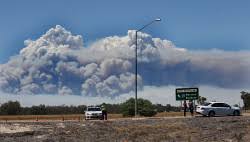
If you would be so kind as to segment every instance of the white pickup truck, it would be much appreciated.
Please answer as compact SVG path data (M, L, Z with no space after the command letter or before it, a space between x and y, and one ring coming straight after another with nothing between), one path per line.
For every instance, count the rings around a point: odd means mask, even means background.
M85 112L85 120L98 119L102 120L103 119L102 115L102 111L100 107L94 106L88 106Z

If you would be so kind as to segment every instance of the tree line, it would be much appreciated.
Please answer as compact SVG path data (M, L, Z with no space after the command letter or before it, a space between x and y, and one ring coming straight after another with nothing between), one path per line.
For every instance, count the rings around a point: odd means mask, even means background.
M16 101L9 101L0 105L0 115L50 115L71 114L84 114L85 111L87 107L86 105L70 106L65 105L55 106L47 106L42 104L37 106L25 107L21 106L20 102ZM157 112L174 111L181 111L180 107L171 106L170 104L165 105L159 104L153 104L148 100L139 98L138 101L138 111L139 115L146 116L152 116L156 114ZM125 116L133 116L134 114L134 103L135 103L133 98L130 98L130 99L124 102L125 103L115 104L105 104L105 103L98 105L100 106L104 105L109 113L119 114L123 114Z
M83 113L86 108L86 106L85 105L73 106L67 106L63 105L59 106L50 106L42 105L27 107L22 107L18 101L9 101L5 103L3 103L0 107L0 115L48 115L65 114L79 114Z
M25 107L21 106L19 102L17 101L10 101L0 105L0 115L50 115L71 114L84 114L85 111L87 107L86 105L70 106L65 105L55 106L47 106L42 104L37 106ZM144 116L152 116L156 114L156 113L163 112L173 111L177 112L182 110L181 106L173 106L169 104L164 105L160 104L153 104L148 100L140 98L139 98L137 102L138 102L138 114ZM134 106L135 102L134 98L131 98L126 101L122 103L118 104L107 104L103 103L98 106L100 106L104 105L109 113L118 114L122 114L125 116L132 116L136 113L135 112ZM245 110L246 109L250 109L250 93L242 91L241 93L241 97L243 101ZM203 104L208 100L204 97L199 96L198 101L197 99L198 104Z

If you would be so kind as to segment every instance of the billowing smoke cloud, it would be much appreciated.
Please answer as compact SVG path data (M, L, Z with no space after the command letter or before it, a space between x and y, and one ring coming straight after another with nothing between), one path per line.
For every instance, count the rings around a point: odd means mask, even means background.
M116 36L104 38L95 42L88 47L84 47L82 37L73 35L60 26L51 29L38 39L34 41L30 40L25 41L26 47L21 50L19 54L13 57L5 64L0 65L0 90L8 93L23 94L51 94L70 95L103 96L114 97L118 95L134 91L134 82L135 76L134 72L135 40L135 31L128 31L128 35L121 37ZM164 86L168 85L183 86L192 86L207 85L225 88L240 88L249 87L250 81L250 51L226 51L213 50L211 51L189 51L182 48L178 48L170 41L157 38L153 38L149 35L141 32L138 36L138 48L139 62L138 66L139 70L138 80L140 90L144 85L155 86Z

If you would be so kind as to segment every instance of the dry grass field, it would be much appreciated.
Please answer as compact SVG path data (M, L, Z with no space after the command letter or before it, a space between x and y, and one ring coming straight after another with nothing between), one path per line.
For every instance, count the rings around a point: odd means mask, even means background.
M183 112L161 112L163 113L158 113L154 116L157 117L170 117L183 116ZM190 113L188 112L187 111L186 116L190 116Z
M99 142L108 142L112 141L121 142L211 142L209 141L218 142L247 142L250 138L250 113L244 113L243 116L235 117L231 116L227 117L202 117L200 116L183 118L183 112L166 112L162 113L158 113L155 117L148 118L142 117L137 119L125 118L120 114L109 114L109 121L83 121L83 114L69 115L34 115L12 116L0 116L0 142L27 142L31 141L40 142L58 142L56 141L65 142L69 141L74 142L90 142L94 141ZM187 115L191 115L188 112Z
M0 121L20 121L18 120L23 121L44 121L48 120L52 121L56 120L54 121L66 121L71 120L76 121L80 121L84 120L84 114L73 114L71 115L22 115L6 116L0 116ZM120 114L110 114L109 117L111 119L122 118L122 115Z
M33 122L29 121L19 122L0 122L0 142L27 142L31 141L40 142L94 142L92 141L99 142L212 142L248 142L250 138L250 116L241 116L239 117L188 117L184 118L182 117L154 118L132 119L115 119L107 121L83 121L79 122L75 121L55 121Z
M0 120L3 121L10 121L19 120L23 121L27 120L28 121L33 121L50 120L60 120L64 121L69 120L78 120L78 121L83 119L83 114L76 114L72 115L22 115L6 116L8 115L4 116L0 116Z
M0 116L0 121L44 121L48 120L53 121L53 120L66 121L71 120L76 121L80 121L84 120L84 114L73 114L71 115L26 115L8 116ZM159 113L154 116L156 117L168 117L183 116L183 112L162 112L164 113ZM116 119L125 118L121 115L123 114L108 114L108 118L111 119ZM187 113L187 117L188 116L191 114Z

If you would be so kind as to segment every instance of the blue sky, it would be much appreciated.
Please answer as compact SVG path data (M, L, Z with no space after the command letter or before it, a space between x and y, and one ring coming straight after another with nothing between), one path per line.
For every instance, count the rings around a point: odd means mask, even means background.
M54 34L60 33L63 37L65 34L65 29L72 32L75 35L83 35L84 45L92 43L97 40L109 36L120 35L124 38L128 30L140 28L147 23L156 18L162 18L161 22L155 23L143 31L155 37L172 41L177 47L186 48L186 51L200 51L198 52L184 52L174 49L168 50L158 50L163 51L160 55L168 58L159 58L166 64L155 64L153 57L148 64L142 64L139 68L144 82L145 90L140 91L140 95L155 101L155 102L168 100L168 103L175 103L173 93L175 88L178 87L198 85L203 95L207 97L211 100L215 99L235 103L240 101L240 91L248 89L250 79L249 75L250 67L250 15L250 1L244 0L239 1L233 0L137 0L125 0L121 1L115 0L35 0L0 0L0 89L7 90L4 92L0 92L0 100L12 100L18 98L14 96L5 93L12 89L12 93L30 91L35 94L44 93L48 93L50 89L56 94L66 93L73 94L75 90L79 91L85 91L89 89L84 88L92 76L84 76L80 74L74 78L81 79L81 81L76 81L70 77L75 76L74 71L82 71L77 67L71 72L67 68L75 67L78 64L86 70L91 70L96 67L100 70L100 64L108 62L107 68L112 68L112 72L108 75L103 75L98 83L107 88L112 88L111 91L116 90L121 94L118 87L114 89L114 85L105 84L106 80L112 82L118 80L118 74L122 75L126 74L126 78L133 75L133 69L130 68L119 71L120 67L112 66L108 61L110 56L104 56L103 62L93 56L87 56L91 51L79 52L83 49L74 50L82 54L76 54L75 64L62 60L69 75L61 76L54 76L64 72L64 68L57 68L62 70L54 72L45 72L38 67L47 67L39 62L46 63L51 62L56 64L51 67L64 67L62 63L49 58L36 58L34 62L33 56L28 58L23 63L20 57L13 58L11 64L1 65L8 61L11 56L17 55L20 50L25 47L23 42L27 39L35 40L41 36L48 30L52 28L53 32L48 35L50 39L54 40ZM32 97L19 97L21 101L27 101L26 104L35 104L46 103L48 99L46 94L43 101L38 96L36 103ZM70 104L79 101L87 100L84 95L80 100L78 95L70 101L67 97L62 99L60 103ZM79 57L93 58L97 66L87 66L92 63L81 62ZM109 43L100 42L98 47L106 45L112 47L113 42L118 45L127 44L119 41L113 40ZM26 57L29 53L38 55L38 51L32 51L30 46L23 55ZM55 104L61 96L53 98L50 104ZM74 38L66 43L70 45L71 42L81 45ZM52 47L56 48L60 46L48 45L47 51L52 51ZM146 47L154 47L151 42L145 41ZM132 87L133 82L129 80L125 86ZM226 51L216 52L210 49L220 49ZM44 48L37 45L33 45L32 48ZM71 53L65 52L65 57L70 56ZM115 55L113 60L120 61ZM24 68L28 65L33 67L29 69ZM109 55L109 51L100 53ZM92 75L99 75L98 72L93 72ZM176 53L181 54L170 54L172 50ZM44 81L40 81L37 77L41 77ZM157 73L152 77L151 72ZM12 78L13 73L17 78ZM164 43L161 40L156 43ZM75 37L71 35L66 35L69 37ZM65 28L54 25L61 25ZM43 40L36 43L43 43ZM132 96L125 92L125 95ZM65 58L58 56L59 59ZM114 102L119 101L110 99ZM25 62L31 60L33 62Z
M107 36L118 35L125 35L128 29L135 29L139 28L149 21L157 17L161 17L164 21L153 25L144 31L154 36L171 40L179 47L195 50L204 50L214 48L226 50L250 50L250 19L249 15L250 11L250 2L246 0L239 1L231 0L209 0L205 1L197 0L190 0L186 1L180 0L149 0L147 1L143 0L139 1L129 0L124 1L110 0L101 1L99 0L76 0L72 1L64 0L42 0L38 1L30 0L2 0L0 3L0 63L6 62L10 56L17 54L24 46L23 41L29 38L35 39L42 35L47 30L55 25L60 24L73 33L83 35L84 41L88 43Z

